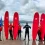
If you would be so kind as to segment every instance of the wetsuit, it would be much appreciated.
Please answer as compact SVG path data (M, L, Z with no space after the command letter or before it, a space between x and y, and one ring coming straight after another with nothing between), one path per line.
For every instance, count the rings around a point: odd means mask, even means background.
M41 40L41 31L39 29L38 34L39 40Z
M44 42L45 40L45 34L44 36Z
M13 27L10 23L9 27L10 39L14 40L13 39L12 28Z
M38 30L38 35L40 41L41 39L41 25Z
M18 27L18 37L19 39L19 35L21 40L21 25L18 25L19 29Z
M22 28L25 28L25 38L26 40L26 35L28 35L28 41L29 39L29 27L30 29L32 28L28 25L26 25Z

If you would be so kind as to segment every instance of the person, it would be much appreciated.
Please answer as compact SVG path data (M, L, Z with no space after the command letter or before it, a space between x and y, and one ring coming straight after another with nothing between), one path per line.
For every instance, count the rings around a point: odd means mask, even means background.
M41 26L39 26L38 28L38 32L39 42L41 39Z
M25 28L25 39L23 40L26 40L26 35L28 35L28 41L29 39L29 27L31 30L31 25L30 27L26 21L26 25L22 28Z
M1 38L1 33L3 26L2 17L0 20L0 41L2 41Z
M19 23L18 28L18 39L20 37L21 40L21 25Z
M13 40L12 28L13 27L11 23L10 23L9 27L10 39Z
M44 42L45 40L45 34L44 36Z
M2 42L1 37L2 26L0 26L0 42L1 40Z

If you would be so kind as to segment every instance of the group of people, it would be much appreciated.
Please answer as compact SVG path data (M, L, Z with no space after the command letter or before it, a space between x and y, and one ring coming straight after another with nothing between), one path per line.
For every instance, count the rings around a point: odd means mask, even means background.
M25 39L23 40L26 40L26 35L28 35L28 41L30 41L29 36L29 27L31 30L31 25L30 27L27 21L26 24L23 28L24 30L25 28ZM21 29L22 27L20 23L19 22L18 28L19 26L18 31L18 39L20 37L21 40L21 31L22 33ZM41 38L41 24L38 28L38 32L37 32L39 40L40 42ZM11 28L9 30L11 39L13 40L13 36ZM45 40L45 35L44 37L44 42ZM12 27L10 24L9 28L11 26Z
M29 39L29 27L31 30L31 26L27 25L29 24L27 22L26 25L22 28L25 29L25 39L23 40L26 40L26 35L28 35L28 41ZM10 24L9 27L10 39L14 40L13 39L12 28L12 27L15 28L11 25L13 24ZM18 25L18 39L20 37L21 40L21 31L22 33L21 27L22 27L20 23Z
M28 40L30 40L29 37L29 27L31 30L31 25L30 27L26 21L26 25L22 28L25 29L25 39L23 40L26 40L26 35L28 35ZM10 23L9 27L10 39L13 40L13 33L12 33L14 26L13 28L12 23ZM22 27L20 23L18 25L18 39L20 37L21 40L21 31L22 33L21 29ZM39 40L41 40L40 34L41 35L40 27L39 25L38 32ZM4 26L0 26L0 42L1 40L1 35L2 27ZM45 40L45 37L44 38Z
M27 22L26 25L22 28L27 30L25 30L25 39L23 40L26 40L26 35L28 35L28 41L29 39L29 27L31 30L31 26L27 25L29 24ZM13 26L11 22L9 26L8 25L9 29L10 39L13 40L13 33L12 32L14 27ZM21 40L21 31L22 33L21 29L22 27L20 23L18 25L18 39L20 37ZM3 26L0 26L0 41L2 41L1 38L1 33Z

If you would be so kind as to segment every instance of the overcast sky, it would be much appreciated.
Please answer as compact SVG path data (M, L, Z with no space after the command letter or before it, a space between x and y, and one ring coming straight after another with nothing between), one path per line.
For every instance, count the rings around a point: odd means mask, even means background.
M16 13L16 10L19 14L20 20L24 20L31 21L33 20L34 13L37 11L40 13L45 13L45 0L0 0L0 16L4 17L4 12L8 10L9 12L10 20L13 20L13 15L15 11Z

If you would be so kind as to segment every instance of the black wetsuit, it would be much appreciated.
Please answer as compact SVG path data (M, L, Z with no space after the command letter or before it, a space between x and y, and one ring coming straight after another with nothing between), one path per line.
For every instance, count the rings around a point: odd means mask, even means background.
M39 29L38 34L39 40L41 40L41 31Z
M29 39L29 27L30 29L32 28L28 25L26 25L22 28L26 28L25 31L25 40L26 38L26 33L28 36L28 41Z
M18 30L18 39L20 37L21 40L21 30Z
M10 39L14 40L13 39L13 37L12 30L9 30L10 35Z
M21 25L18 25L18 39L20 37L21 40Z
M44 42L45 40L45 34L44 36Z
M14 40L13 39L12 28L15 28L11 25L9 25L9 27L10 39Z

